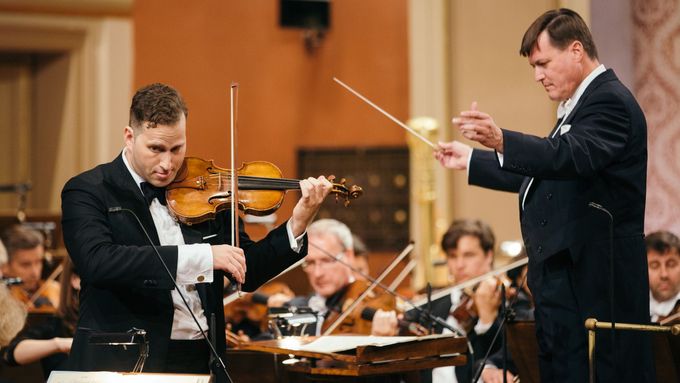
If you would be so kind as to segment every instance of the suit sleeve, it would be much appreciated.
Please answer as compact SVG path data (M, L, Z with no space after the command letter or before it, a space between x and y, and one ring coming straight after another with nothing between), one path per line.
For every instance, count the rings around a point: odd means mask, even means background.
M80 176L70 180L65 186L62 192L62 221L64 240L68 252L82 279L86 282L101 288L131 288L172 289L173 285L164 268L160 267L158 258L152 246L128 244L121 244L124 239L115 237L112 225L136 225L136 220L124 212L110 213L106 204L98 192L102 188L85 181ZM177 260L177 246L156 246L174 278L176 274ZM136 227L128 232L140 232Z
M473 149L471 160L470 159L468 182L469 184L495 190L517 193L519 190L524 177L522 176L502 169L494 151Z
M242 287L243 291L253 291L299 260L306 256L307 252L307 235L305 234L303 238L303 245L299 252L295 252L291 247L286 226L286 221L275 229L269 232L266 237L256 242L251 240L245 231L243 223L240 226L240 246L243 248L246 259L246 280Z
M504 160L503 169L510 172L543 179L563 180L594 176L624 153L631 131L630 114L623 101L613 93L600 92L589 96L590 100L577 111L578 115L571 124L569 132L552 138L543 138L506 130L503 131L504 147Z

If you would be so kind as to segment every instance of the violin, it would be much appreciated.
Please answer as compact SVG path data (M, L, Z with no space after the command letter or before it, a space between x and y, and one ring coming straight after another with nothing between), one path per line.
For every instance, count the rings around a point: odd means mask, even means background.
M224 311L225 317L229 320L231 327L235 330L238 336L239 330L243 330L250 325L258 326L260 333L268 331L268 308L265 302L258 301L257 299L252 299L256 296L270 296L276 294L282 294L287 296L291 299L295 296L294 292L285 284L281 282L270 282L260 287L255 294L248 294L234 301L224 305ZM254 336L258 335L254 331L249 335Z
M216 166L214 162L194 157L186 157L173 182L166 187L167 206L180 222L189 225L213 219L217 213L228 208L231 201L231 170ZM261 216L270 214L280 208L287 190L299 190L299 180L283 178L282 172L276 165L263 161L246 162L237 170L238 198L238 208L246 214ZM345 178L334 184L335 176L328 176L333 185L331 192L336 195L336 200L342 198L346 207L352 199L359 198L363 192L361 187L354 185L347 187Z
M18 285L10 287L10 292L14 298L26 305L26 307L29 313L45 313L52 314L56 313L59 303L60 291L60 287L59 283L52 280L46 280L41 282L40 288L33 293L26 291L22 286Z
M338 324L331 334L362 334L367 335L371 333L372 322L362 318L361 314L364 308L369 307L375 309L381 309L384 311L395 310L396 303L393 297L387 294L377 294L372 291L357 307ZM328 308L329 312L322 325L321 333L325 333L326 331L355 300L366 291L370 284L365 281L356 281L348 285L338 304Z

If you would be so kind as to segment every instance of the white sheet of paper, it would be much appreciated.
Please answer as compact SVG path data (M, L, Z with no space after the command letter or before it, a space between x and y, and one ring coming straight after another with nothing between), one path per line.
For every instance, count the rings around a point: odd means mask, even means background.
M395 344L428 339L432 339L442 337L451 337L451 335L434 334L436 335L423 336L419 337L415 336L350 336L352 335L344 336L338 335L321 337L307 344L298 346L296 348L290 347L290 349L295 350L313 352L329 353L345 351L353 349L359 346L365 346L369 345L378 346L385 346Z
M53 371L50 375L47 383L135 383L139 382L150 383L209 383L210 379L210 375L169 374L153 374L149 373L137 374L131 374L115 372L93 372L71 371Z

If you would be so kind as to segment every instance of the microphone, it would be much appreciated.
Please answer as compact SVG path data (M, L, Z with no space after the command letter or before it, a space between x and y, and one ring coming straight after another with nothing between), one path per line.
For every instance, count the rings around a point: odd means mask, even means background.
M158 258L168 276L172 282L174 287L198 328L203 338L208 345L212 355L217 364L217 367L223 371L229 382L234 383L230 376L223 361L217 352L214 346L210 341L205 331L200 324L192 310L188 304L184 295L179 288L173 275L166 264L156 246L151 239L147 231L135 212L132 210L118 206L113 207L108 207L108 213L114 213L125 212L131 214L135 219Z
M609 220L609 240L610 286L609 296L610 300L610 314L611 318L610 320L612 324L611 330L612 352L614 361L616 362L617 356L615 344L616 337L615 328L615 283L614 260L613 237L613 225L614 221L613 216L608 210L598 203L593 202L589 202L587 206L598 210L608 216Z
M399 329L406 331L413 334L420 335L424 335L428 333L427 329L417 323L401 319L398 319L398 325ZM368 321L372 321L378 309L367 307L362 310L361 314L361 318Z
M21 278L15 277L17 278L9 277L0 277L0 285L10 286L23 284L23 280Z

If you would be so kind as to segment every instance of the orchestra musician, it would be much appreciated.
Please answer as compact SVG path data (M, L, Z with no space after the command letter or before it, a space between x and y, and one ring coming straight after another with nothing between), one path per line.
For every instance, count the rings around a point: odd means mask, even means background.
M45 254L43 234L25 225L12 225L2 233L2 239L6 247L9 261L2 267L5 277L18 277L24 282L20 285L12 286L11 291L16 298L27 305L30 310L36 310L54 312L58 306L60 291L58 282L53 280L45 280L41 279Z
M132 328L143 329L149 342L149 353L143 372L208 373L210 350L189 313L194 313L204 330L224 335L225 330L222 300L225 276L242 286L245 291L251 291L306 255L306 229L333 186L324 176L300 181L301 196L293 210L291 218L259 241L253 242L239 224L240 248L230 246L232 226L227 211L219 212L214 219L188 226L173 219L165 203L165 187L173 181L185 158L186 142L187 108L180 94L171 86L157 83L140 88L132 98L129 125L123 129L124 147L120 155L109 163L100 165L69 180L62 191L62 224L66 248L81 277L80 315L70 356L73 370L98 370L131 371L136 361L138 353L127 354L119 348L98 346L96 353L87 341L91 334L101 332L126 332ZM225 338L216 335L216 349L219 354L225 353ZM171 279L175 279L189 306L185 306ZM160 261L156 249L170 271L169 276ZM215 329L209 326L211 317L215 318Z
M652 322L658 322L670 316L680 312L680 239L672 233L667 231L657 231L646 236L645 240L647 248L648 271L649 275L650 291L650 316Z
M534 79L542 85L550 99L558 102L556 126L546 137L539 137L499 127L490 115L479 110L475 102L452 121L465 138L478 142L490 150L479 150L457 141L440 144L435 156L444 167L460 170L468 169L468 184L517 194L522 233L529 260L528 282L535 301L536 334L539 347L539 369L542 381L585 382L589 374L587 335L584 323L587 318L628 323L647 323L649 310L648 277L645 267L644 227L647 161L647 128L644 114L631 92L618 79L612 69L607 69L599 62L596 48L588 26L576 12L563 8L545 12L530 25L522 39L519 53L527 58L534 72ZM654 380L651 344L648 334L631 331L618 331L598 339L594 370L596 382L649 382Z
M370 285L367 281L355 277L351 269L339 262L335 261L333 256L354 266L354 250L352 233L344 223L334 219L321 219L312 223L307 230L310 246L302 266L306 274L313 291L312 295L296 297L287 304L291 306L307 306L318 313L319 319L316 325L307 327L306 333L310 335L320 335L333 321L341 313ZM365 300L334 333L370 334L372 323L361 317L362 310L366 307L371 307L375 309L393 309L395 305L394 298L375 289Z
M40 360L43 370L43 376L47 379L53 370L63 370L68 368L67 361L67 356L71 348L72 340L78 316L78 293L80 289L80 279L78 275L73 269L72 264L67 257L64 261L63 271L61 275L60 289L61 293L59 307L55 315L46 318L39 322L29 324L10 342L9 346L0 350L2 361L11 366L26 365Z
M461 290L453 289L450 294L431 302L432 314L444 319L452 326L468 337L473 348L476 358L482 358L491 345L491 341L499 325L498 314L501 300L500 291L497 287L498 282L494 277L481 282L472 295L466 297ZM449 274L455 283L460 283L479 276L492 270L495 244L495 236L489 225L479 220L462 219L454 221L442 238L441 246L446 255ZM466 366L454 367L441 367L421 373L421 381L437 383L442 382L467 382L471 380L473 372L470 363ZM374 318L374 334L379 335L394 335L398 334L397 317L394 312L379 311ZM423 320L416 310L405 312L405 320ZM436 333L451 333L438 325L433 328ZM472 305L469 314L464 306L468 301ZM471 315L464 318L458 315L459 310ZM497 350L501 344L495 343L493 349ZM429 326L426 321L420 323Z

